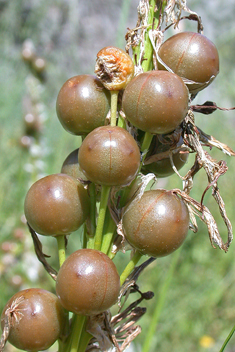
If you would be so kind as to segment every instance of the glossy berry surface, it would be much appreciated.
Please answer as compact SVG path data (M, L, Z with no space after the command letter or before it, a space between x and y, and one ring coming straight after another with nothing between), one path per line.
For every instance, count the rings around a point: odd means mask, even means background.
M109 93L95 76L89 75L78 75L67 80L62 87L57 97L56 108L58 117L63 127L70 133L77 135L87 134L97 127L104 125L107 114L110 108L110 100Z
M64 161L61 169L61 173L63 173L73 177L77 179L87 180L86 176L84 175L78 162L78 153L79 149L78 148L76 149L70 153Z
M131 245L139 251L144 254L155 257L160 257L168 255L180 247L186 237L189 226L189 215L187 207L179 197L170 191L160 190L152 190L145 192L141 199L135 203L124 215L123 220L123 227L126 238Z
M39 234L55 236L60 235L65 235L75 231L81 226L88 216L89 210L89 199L87 192L79 181L72 177L65 174L55 174L44 177L33 184L26 195L25 204L25 216L30 226Z
M170 146L169 144L163 144L158 140L157 136L154 136L150 147L145 160L147 161L149 157L156 157L155 161L150 163L146 162L146 163L142 168L142 172L145 173L151 172L155 174L156 177L160 178L167 177L175 173L172 167L170 157L168 153ZM188 159L188 152L178 151L175 153L172 152L172 157L174 165L178 171L184 166ZM183 142L182 138L176 146L177 149ZM166 157L159 158L160 154L164 155L166 152Z
M133 137L124 129L120 127L103 126L96 129L89 134L84 140L79 150L78 159L80 167L89 180L95 183L108 186L119 186L126 185L132 181L137 174L140 164L140 152L137 144Z
M219 59L218 52L215 46L208 38L201 34L192 32L181 32L167 39L161 46L158 53L163 62L178 75L193 81L203 83L208 82L211 78L216 77L219 72ZM159 62L159 69L165 69L163 65ZM188 85L190 91L190 85Z
M182 122L186 115L188 110L188 90L181 78L175 74L165 71L150 71L136 76L127 86L124 92L122 102L122 106L127 119L140 130L154 134L165 134L171 132Z
M62 334L66 319L65 312L58 299L57 296L52 293L42 289L33 288L24 290L17 293L9 300L4 309L1 318L1 325L3 330L5 312L8 308L13 307L13 302L15 302L15 308L13 308L11 316L12 325L8 341L17 348L28 351L35 351L48 349L60 336Z
M59 270L56 283L56 292L63 307L68 310L77 314L88 315L98 314L110 308L114 304L116 303L119 293L120 285L120 279L115 266L111 259L105 254L99 251L92 249L81 249L74 252L68 257Z

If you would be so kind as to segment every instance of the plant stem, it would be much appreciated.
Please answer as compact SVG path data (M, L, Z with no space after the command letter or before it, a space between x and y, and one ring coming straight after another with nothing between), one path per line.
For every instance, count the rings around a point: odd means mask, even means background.
M156 0L150 0L149 3L148 23L149 27L146 32L145 34L144 51L145 55L144 56L145 60L143 60L142 65L143 71L146 72L151 70L154 68L153 61L153 47L149 37L149 30L152 29L154 22L154 29L156 29L159 21L159 14L160 14L159 10L155 12L154 11L156 4ZM154 21L155 18L155 23Z
M148 132L145 132L141 147L142 157L140 169L141 169L142 166L146 156L152 140L153 136L154 135Z
M142 256L142 254L141 253L136 251L134 255L122 273L120 277L120 285L122 286L125 281L130 274L133 270Z
M118 126L123 128L126 129L126 123L124 118L120 115L119 114L118 121Z
M103 236L102 245L101 247L101 251L106 254L108 253L112 241L114 230L115 232L116 225L111 216L109 212L106 213L105 221L108 225L106 230Z
M86 350L86 348L89 343L89 342L93 336L86 331L86 324L84 324L82 333L79 346L77 352L85 352Z
M86 317L81 315L76 315L73 328L72 335L71 347L70 352L77 352L83 327L86 321Z
M118 97L119 91L110 91L111 97L111 112L110 125L112 126L116 126L116 122L117 108Z
M65 236L63 235L59 235L61 236L56 236L58 248L59 261L60 267L61 267L64 262L66 258L65 253Z
M234 325L226 339L223 344L219 352L223 352L225 349L225 348L233 335L235 331L235 325Z
M89 185L90 204L90 224L91 224L90 228L90 232L87 236L87 248L94 249L94 239L96 228L96 190L94 182Z
M168 289L174 273L179 257L181 250L182 247L174 253L172 257L171 263L166 277L164 281L159 295L158 300L153 313L151 322L149 327L148 328L147 332L143 346L142 352L149 352L152 347L152 341L156 331L156 327L158 323L159 318L164 305Z
M101 197L99 213L97 223L96 231L95 236L94 249L100 250L101 248L102 239L105 216L108 200L110 188L110 186L106 186L102 185L101 192Z

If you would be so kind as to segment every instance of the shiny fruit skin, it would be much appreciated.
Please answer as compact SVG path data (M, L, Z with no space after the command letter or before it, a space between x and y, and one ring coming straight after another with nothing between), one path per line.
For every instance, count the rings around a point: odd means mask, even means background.
M56 109L58 117L63 127L69 132L76 135L80 135L87 134L96 128L105 124L106 117L110 108L110 98L109 93L95 76L89 75L79 75L71 78L64 83L58 95L56 105Z
M215 46L208 38L201 34L192 32L181 32L167 39L161 46L158 53L163 62L175 73L181 77L200 83L204 83L210 80L213 76L216 77L219 72L219 59L218 52ZM159 69L165 70L164 66L159 62Z
M156 177L161 178L167 177L172 175L175 173L173 169L171 164L170 157L167 157L152 163L148 164L143 167L143 171L144 173L149 172L154 173ZM187 161L188 157L188 153L182 153L178 152L173 154L173 162L177 170L179 170L184 166Z
M116 267L110 258L105 254L99 251L92 249L81 249L74 252L68 257L59 270L56 283L56 292L63 307L69 311L77 314L88 315L98 314L108 309L115 304L118 298L120 286L120 279Z
M77 230L85 221L89 213L89 199L87 192L79 181L72 177L65 174L55 174L44 177L33 184L26 195L25 204L25 215L29 224L33 229L33 230L42 235L54 236L61 235L66 235Z
M181 199L170 191L160 189L147 191L143 194L142 198L127 210L123 217L123 225L125 236L129 243L137 250L144 254L155 257L162 257L172 253L174 251L182 244L187 234L189 226L189 215L187 207Z
M142 168L142 172L145 174L149 172L154 173L156 177L161 178L170 176L176 172L173 170L169 156L164 158L145 165ZM146 157L146 161L149 156L166 152L170 149L170 144L163 144L158 140L157 136L154 136L151 143L149 150ZM173 163L177 170L179 170L184 166L188 159L188 152L177 151L176 153L172 153ZM177 142L176 148L180 147L183 143L183 139L181 137L178 143Z
M140 164L140 152L137 144L133 137L123 128L116 126L102 126L91 132L84 140L79 150L78 159L79 164L82 170L88 179L94 183L109 186L123 186L129 184L135 177L138 171Z
M188 108L188 90L183 81L180 77L172 73L165 71L149 71L141 74L135 77L127 86L124 92L122 102L122 106L127 119L140 130L154 134L165 134L173 131L183 120L187 114Z
M52 293L42 289L34 288L23 290L17 293L9 300L4 309L1 318L1 325L3 330L4 322L4 314L7 308L11 307L13 302L21 297L23 298L22 302L16 307L15 312L12 316L12 321L13 325L10 330L8 341L17 348L28 351L46 350L59 338L63 331L65 325L66 319L64 308L61 305L57 296ZM18 316L18 321L14 318Z
M79 149L78 148L76 149L70 153L64 161L61 169L61 173L63 173L73 177L77 179L80 179L86 181L87 179L82 171L78 162L78 153Z

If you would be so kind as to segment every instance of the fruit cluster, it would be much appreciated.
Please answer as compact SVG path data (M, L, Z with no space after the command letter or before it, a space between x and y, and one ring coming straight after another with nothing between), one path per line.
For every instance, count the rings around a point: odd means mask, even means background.
M11 298L3 311L1 322L9 341L18 348L31 351L48 349L59 338L61 352L73 350L85 351L86 347L82 341L83 336L87 338L87 345L91 337L85 329L87 319L105 312L117 302L120 294L120 289L142 255L150 256L155 258L168 255L180 247L187 235L190 222L190 213L187 202L175 192L162 189L143 190L141 181L151 172L158 177L167 177L184 165L187 159L190 146L186 144L185 123L193 96L213 81L219 71L219 63L218 54L214 44L200 33L184 32L173 36L162 44L157 55L159 68L136 74L133 60L125 51L114 47L106 47L98 52L95 70L96 76L86 74L73 77L67 80L59 91L56 106L57 115L63 127L72 134L82 136L82 145L67 157L62 166L60 173L47 176L34 183L28 191L25 201L25 214L31 233L56 237L58 244L60 268L56 277L56 295L41 289L30 289L21 291ZM119 249L123 250L127 244L132 249L134 254L125 271L120 276L112 260ZM83 248L77 249L66 258L66 238L84 225L83 238ZM68 312L75 313L69 325ZM139 185L135 186L138 178Z

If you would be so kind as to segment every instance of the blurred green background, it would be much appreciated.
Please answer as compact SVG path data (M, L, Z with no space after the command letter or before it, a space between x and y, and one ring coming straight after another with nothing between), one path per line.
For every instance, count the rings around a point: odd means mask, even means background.
M55 104L57 95L63 83L69 78L78 74L93 73L96 54L103 46L114 45L124 48L125 44L124 38L127 27L134 28L137 20L137 0L98 0L76 1L56 0L52 2L45 0L20 0L14 1L0 0L0 156L0 283L1 287L0 312L9 298L20 289L39 286L54 291L53 282L36 260L31 239L27 231L23 214L24 197L31 184L44 175L60 172L61 165L68 154L80 144L80 137L73 136L64 131L56 117ZM130 350L141 351L152 317L156 305L161 299L165 299L154 337L151 341L151 352L181 351L214 352L218 351L235 322L235 274L234 243L227 254L211 247L205 224L199 224L199 230L197 234L190 232L180 252L176 267L167 291L161 293L174 255L160 259L153 263L140 278L139 283L141 291L153 290L156 298L146 303L148 311L141 321L143 333L136 339ZM205 1L191 0L187 5L201 15L204 26L204 32L217 46L220 57L220 73L211 86L197 96L195 103L201 104L208 100L215 101L219 107L231 107L235 105L235 67L234 63L235 45L235 1L226 1L226 5L222 0ZM234 112L217 111L209 116L196 114L196 122L199 127L235 150L234 128L235 124ZM226 205L227 213L234 226L235 190L234 180L235 160L213 149L210 154L218 160L225 159L230 170L219 181L219 186ZM36 56L45 60L45 69L38 73L39 68L32 68L22 59L22 51L33 47ZM226 240L227 233L209 190L205 198L205 204L212 212L218 223L222 238ZM199 201L208 181L202 170L195 178L192 196ZM56 252L56 241L52 238L42 238L44 252L51 255L50 263L58 268ZM181 182L177 176L159 180L159 187L171 188L182 187ZM129 259L129 254L119 256L116 260L120 272ZM71 237L71 243L80 246L79 233L74 233ZM235 352L235 337L226 348L228 352ZM196 24L187 25L184 21L181 25L181 30L189 28L196 31ZM193 156L181 172L182 176L188 170L193 161Z

